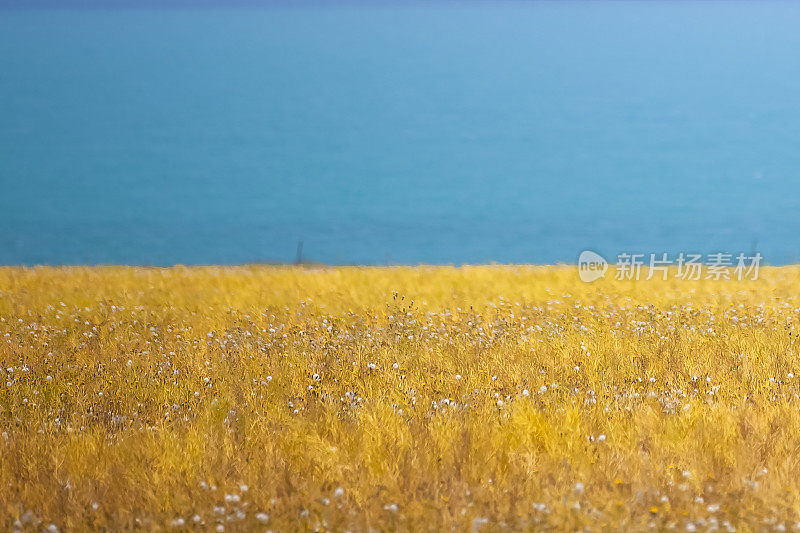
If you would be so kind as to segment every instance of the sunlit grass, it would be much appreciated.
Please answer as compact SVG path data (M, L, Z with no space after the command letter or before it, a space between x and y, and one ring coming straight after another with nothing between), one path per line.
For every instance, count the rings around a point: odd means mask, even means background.
M800 268L763 268L759 281L579 281L574 267L352 268L309 269L284 267L198 268L0 268L0 527L6 530L160 528L226 530L414 530L589 529L770 530L794 528L800 517L800 363L796 339L800 314Z

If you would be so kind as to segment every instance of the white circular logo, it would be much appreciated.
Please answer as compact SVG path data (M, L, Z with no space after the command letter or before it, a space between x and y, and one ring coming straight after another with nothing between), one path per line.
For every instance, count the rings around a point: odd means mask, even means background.
M604 277L608 269L608 263L603 257L595 252L588 250L581 251L578 261L579 278L584 282L591 282Z

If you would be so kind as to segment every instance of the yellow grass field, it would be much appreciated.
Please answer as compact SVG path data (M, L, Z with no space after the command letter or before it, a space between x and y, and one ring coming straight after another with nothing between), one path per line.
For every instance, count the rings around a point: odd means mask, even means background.
M125 267L0 269L0 529L41 530L380 531L630 530L731 531L793 530L800 519L800 327L800 267L763 268L758 281L614 281L580 282L575 267L483 267L311 268L256 266L158 269Z

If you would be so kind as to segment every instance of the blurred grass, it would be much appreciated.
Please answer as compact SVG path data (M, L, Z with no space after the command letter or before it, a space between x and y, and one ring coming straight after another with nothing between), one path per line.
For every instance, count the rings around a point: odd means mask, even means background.
M614 281L580 282L574 267L477 266L473 267L310 268L253 266L154 269L125 267L0 268L0 525L7 529L183 529L366 530L639 529L657 528L754 530L792 528L798 520L800 449L800 367L796 342L800 267L765 267L758 281Z

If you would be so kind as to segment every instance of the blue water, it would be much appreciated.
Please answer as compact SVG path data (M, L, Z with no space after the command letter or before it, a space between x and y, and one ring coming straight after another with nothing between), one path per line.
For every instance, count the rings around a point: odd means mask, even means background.
M788 2L626 2L363 4L184 9L0 9L0 264L120 263L151 264L292 261L302 239L305 259L331 263L394 263L573 262L585 247L610 255L625 251L664 252L760 251L769 263L800 261L800 4Z

